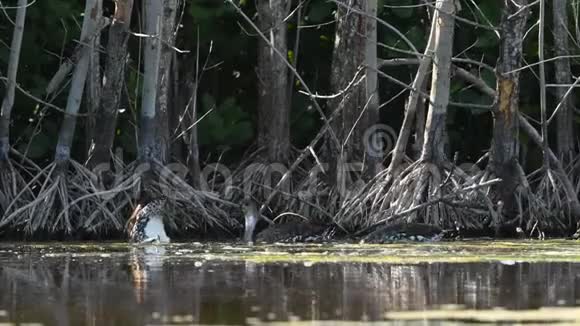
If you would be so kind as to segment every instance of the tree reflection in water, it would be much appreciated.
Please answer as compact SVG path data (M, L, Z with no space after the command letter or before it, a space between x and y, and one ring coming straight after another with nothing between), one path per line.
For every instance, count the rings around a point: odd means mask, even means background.
M30 249L26 252L0 252L0 311L4 311L6 316L0 315L0 322L35 322L58 325L140 325L148 323L238 323L256 320L382 320L387 312L412 310L435 309L443 305L458 305L467 309L486 309L496 307L515 309L527 309L547 306L574 305L580 298L580 263L441 263L400 265L377 263L266 263L206 260L175 256L166 257L165 249L137 248L109 252L67 253L52 253L38 249Z

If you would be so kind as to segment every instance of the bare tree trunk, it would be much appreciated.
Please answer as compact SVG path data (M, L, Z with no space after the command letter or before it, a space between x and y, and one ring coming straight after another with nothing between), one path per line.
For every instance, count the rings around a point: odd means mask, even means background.
M405 114L400 132L393 150L393 155L388 169L391 177L395 176L404 156L407 145L412 129L412 125L417 113L417 109L420 104L420 90L426 81L432 61L432 57L436 42L436 38L437 22L439 15L438 11L434 11L431 27L424 54L420 61L418 69L412 84L411 89L406 105ZM424 135L421 141L421 151L424 144ZM424 121L424 116L420 118Z
M159 121L156 111L159 86L158 84L161 66L161 35L163 20L163 5L161 1L157 0L143 0L143 8L145 18L144 29L146 34L151 35L145 40L143 68L144 72L142 99L142 104L139 129L139 158L143 161L149 161L154 160L162 162L166 151L166 143L159 143L156 138L158 128L162 125Z
M175 23L177 11L178 0L163 0L162 28L160 37L162 41L161 48L161 55L159 64L159 68L157 100L157 105L158 125L156 135L157 142L163 145L163 151L159 161L163 162L167 162L170 148L169 118L168 107L170 102L169 97L171 86L171 64L173 57L173 48L175 41Z
M546 18L545 11L545 0L539 0L538 40L538 62L540 95L540 108L541 116L540 116L542 140L543 165L544 169L549 170L550 168L550 162L548 152L549 148L547 114L546 90L545 61L544 51L545 43L545 22Z
M190 120L193 125L190 130L189 145L189 149L188 166L190 175L192 179L192 186L196 189L200 189L201 185L201 176L202 178L199 152L198 137L197 124L197 82L192 82L190 87L187 88L192 91L193 95L192 102L194 102Z
M201 171L198 140L197 117L198 117L197 110L198 106L197 101L198 97L199 73L199 46L197 47L195 72L188 75L189 77L186 83L185 91L191 96L190 102L185 109L191 108L191 112L189 115L189 121L191 126L189 134L188 148L189 146L188 165L189 171L192 181L192 186L197 189L200 189L201 185Z
M529 14L529 10L520 10L522 6L527 6L527 0L504 0L504 6L500 28L501 39L500 50L500 55L496 69L497 73L497 100L496 107L493 111L494 126L491 150L491 168L495 175L503 180L499 187L499 195L504 204L505 212L508 216L516 210L514 194L520 179L518 164L518 156L519 152L518 139L519 91L519 71L511 72L520 67L521 63L523 36L525 32L526 24Z
M427 98L421 97L417 103L415 121L414 139L413 140L412 149L413 159L419 159L421 155L424 144L425 131L426 117L426 110ZM420 89L420 92L427 93L427 85L430 79L426 79Z
M100 104L96 119L98 122L95 126L95 137L92 138L91 151L89 155L89 166L95 166L102 163L109 163L114 140L117 121L117 113L119 109L122 98L122 91L124 87L125 75L125 70L127 58L127 45L133 5L133 0L116 0L114 18L109 29L107 49L106 64L104 76L104 82Z
M553 20L554 55L563 57L555 61L555 82L558 84L567 85L571 85L571 72L570 61L567 57L570 53L568 41L569 34L568 31L568 16L566 4L567 0L552 0ZM565 98L567 87L556 87L557 100L563 102L557 114L557 142L558 154L565 164L569 162L575 157L574 118L574 114L570 98Z
M100 106L102 91L102 80L100 55L101 39L100 35L96 36L90 44L91 46L89 56L89 67L87 79L87 95L86 99L88 116L85 120L86 128L85 132L86 134L85 142L87 155L90 155L93 140L95 135L96 115L99 110ZM102 19L102 0L97 0L95 20L99 23Z
M564 189L570 205L572 214L576 217L580 215L580 203L576 195L576 192L569 178L567 177L563 166L554 152L548 147L548 154L551 164L560 175L563 176L562 181L564 185ZM466 82L471 84L485 94L493 98L497 98L497 92L491 88L481 79L458 67L454 67L457 76ZM537 131L526 119L520 112L517 117L518 119L519 127L530 139L534 143L541 148L542 146L543 140L541 136ZM496 104L496 110L498 107Z
M182 68L181 62L178 58L176 53L172 53L171 72L171 96L169 102L170 104L168 108L169 124L169 134L171 139L173 139L170 145L170 157L174 158L176 162L185 162L184 144L188 142L184 142L185 135L179 137L181 126L189 98L189 94L185 92L179 80L183 80L184 84L188 82L188 78L186 74L180 73L180 69Z
M368 21L373 18L368 18L356 12L368 12L369 2L365 0L340 0L336 13L337 21L335 36L335 45L332 59L331 82L331 88L335 94L345 91L342 95L329 101L328 106L332 111L342 109L331 124L335 135L339 139L342 148L337 148L332 139L327 139L327 146L326 159L329 163L330 183L341 188L349 184L349 179L344 170L346 163L354 163L363 162L367 151L365 140L365 132L376 122L378 105L376 82L376 69L370 72L376 65L376 48L371 50L371 43L375 42L370 38L367 45L366 37L372 38L376 31L376 25ZM362 72L370 73L365 84L359 82L363 75L360 70L366 63L370 67ZM367 96L374 94L372 101L367 104ZM373 60L374 55L374 62L367 62L367 60ZM366 89L371 86L375 89Z
M369 0L367 4L367 17L365 17L366 22L365 63L367 67L365 73L366 89L366 93L365 97L368 101L367 108L368 115L366 129L379 121L379 106L380 102L378 86L377 65L377 21L373 18L377 16L377 0ZM384 153L373 151L372 155L368 155L369 151L365 149L365 153L367 156L367 162L368 168L366 169L368 179L372 178L382 170L382 164Z
M426 106L429 99L424 97L419 96L416 102L416 107L414 137L412 147L411 145L412 158L416 160L420 158L422 150L424 144L424 140L426 117ZM429 73L426 76L422 78L422 83L420 86L420 93L426 94L428 89L429 77ZM431 22L433 18L436 15L433 8L427 8L426 18ZM431 25L425 25L425 33L431 34ZM429 47L429 39L428 41L427 47Z
M448 159L446 154L448 143L446 129L446 119L450 93L450 74L454 35L455 5L454 0L437 0L438 15L436 20L435 47L435 54L433 60L433 66L431 90L430 97L431 101L427 117L425 129L425 140L421 157L421 161L427 161L435 163L443 163Z
M258 46L258 93L258 145L266 150L267 159L273 163L283 163L287 161L290 150L290 110L288 98L288 69L283 59L278 57L268 44L260 40ZM282 54L287 54L287 30L285 20L289 8L287 0L257 0L257 9L259 17L259 25L262 32L267 36L274 47Z
M91 49L88 47L83 47L81 56L73 73L70 92L67 100L66 111L60 130L55 155L55 162L59 164L67 162L70 158L70 154L76 127L77 116L81 102L87 76L90 58L90 53ZM97 18L98 8L100 1L96 0L87 0L86 4L80 40L85 39L95 31L98 24Z
M175 156L185 160L187 163L192 186L196 189L200 189L201 185L201 171L199 159L199 152L197 136L197 92L199 64L199 45L198 43L196 54L195 65L185 59L181 61L175 55L172 64L174 65L173 72L175 98L174 99L173 116L171 120L172 128L176 134L180 135L179 141L172 145L172 151Z
M10 55L8 67L6 92L2 102L0 113L0 162L8 159L10 148L10 142L9 138L10 132L10 121L14 100L17 74L19 63L20 54L25 21L26 16L27 0L19 0L12 40L10 51Z
M10 129L11 113L13 108L17 76L26 15L27 0L18 0L18 7L15 20L7 72L6 89L0 110L0 216L4 217L7 212L8 207L13 205L18 199L26 201L31 200L33 194L29 189L26 194L21 195L24 189L28 188L27 181L18 173L9 159L10 147Z

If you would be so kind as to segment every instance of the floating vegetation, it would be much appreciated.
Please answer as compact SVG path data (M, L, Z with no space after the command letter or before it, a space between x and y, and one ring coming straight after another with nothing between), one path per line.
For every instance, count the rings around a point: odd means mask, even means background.
M386 313L385 318L388 319L402 321L454 321L486 323L512 323L516 322L535 323L580 323L580 308L562 307L543 307L543 308L532 310L508 310L502 309L480 310L471 310L447 309L422 311L392 312Z
M133 248L164 247L163 260L168 261L198 260L209 261L246 261L258 263L339 263L358 262L404 264L433 263L459 263L500 262L507 265L524 262L580 262L580 242L565 240L553 240L499 241L473 240L463 241L428 243L416 243L406 242L382 245L337 243L325 244L277 244L249 246L245 244L233 245L229 243L173 243L166 245L139 246L123 243L92 243L74 244L48 243L26 244L5 244L0 247L0 255L7 251L14 252L34 250L45 258L66 256L79 257L101 256L105 253L121 256Z

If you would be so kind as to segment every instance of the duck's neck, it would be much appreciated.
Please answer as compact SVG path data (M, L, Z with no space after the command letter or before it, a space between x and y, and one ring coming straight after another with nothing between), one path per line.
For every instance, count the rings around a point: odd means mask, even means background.
M245 213L245 221L244 242L252 242L253 238L253 236L258 220L258 212L255 210L251 210Z

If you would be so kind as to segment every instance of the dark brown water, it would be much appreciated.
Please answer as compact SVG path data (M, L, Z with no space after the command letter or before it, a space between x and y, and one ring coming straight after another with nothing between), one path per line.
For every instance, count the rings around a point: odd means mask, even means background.
M338 322L415 320L446 321L468 321L480 317L457 317L454 313L475 309L493 315L496 307L526 312L542 307L580 307L580 245L575 242L504 244L477 243L434 245L348 246L276 246L249 248L245 246L182 244L160 247L135 248L124 244L98 244L84 245L44 244L40 245L0 244L0 325L16 325L30 323L41 325L180 325L203 324L257 324L269 322L328 321L329 326ZM530 320L580 322L564 315L580 316L580 310L563 309L561 314L550 312ZM424 312L449 312L437 318L419 314L405 317L400 312ZM494 320L514 321L513 315Z

